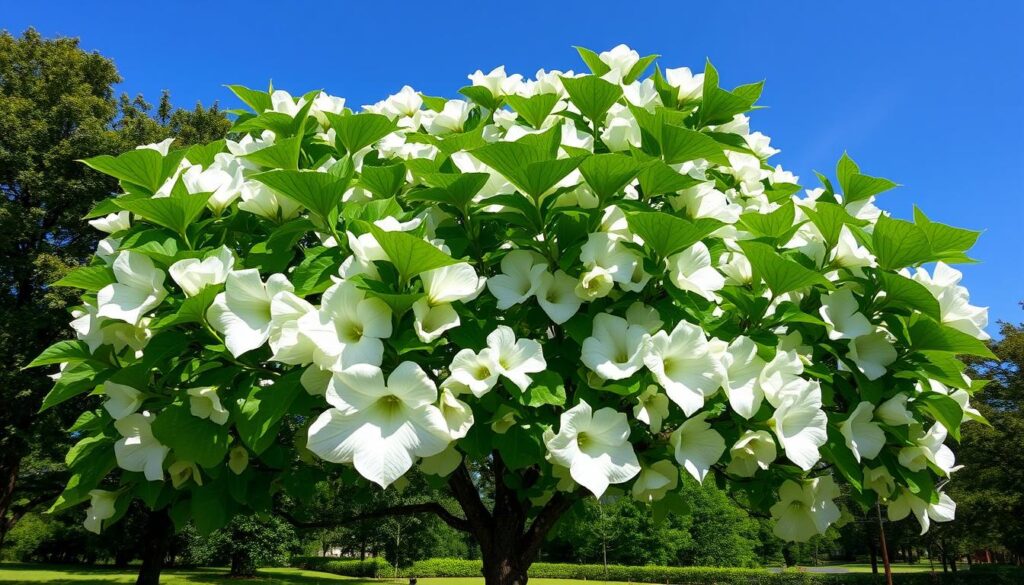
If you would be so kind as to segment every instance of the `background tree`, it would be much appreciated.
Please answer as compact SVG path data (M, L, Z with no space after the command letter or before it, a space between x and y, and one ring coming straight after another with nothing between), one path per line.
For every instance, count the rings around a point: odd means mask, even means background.
M0 341L0 476L0 546L9 528L23 514L59 493L67 435L62 432L80 411L72 405L38 414L39 404L53 382L41 371L20 371L31 358L56 339L67 335L67 307L77 299L77 292L47 286L88 257L95 249L98 234L80 218L93 204L117 189L117 181L87 168L77 160L103 154L117 153L174 135L184 144L214 140L225 133L229 124L216 106L182 110L173 108L165 92L161 104L162 119L153 118L150 106L140 97L116 96L114 86L122 81L113 62L99 53L83 50L75 38L46 39L31 28L18 37L0 31L0 194ZM28 489L18 492L18 481L24 481ZM32 463L24 465L25 456L32 454Z

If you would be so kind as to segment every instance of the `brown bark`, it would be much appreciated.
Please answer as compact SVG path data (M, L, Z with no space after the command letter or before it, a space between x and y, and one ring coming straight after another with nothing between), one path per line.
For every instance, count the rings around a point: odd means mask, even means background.
M20 465L20 458L15 457L12 461L6 461L0 462L0 548L2 548L8 533L17 518L9 518L8 514L10 510L14 495L17 477Z

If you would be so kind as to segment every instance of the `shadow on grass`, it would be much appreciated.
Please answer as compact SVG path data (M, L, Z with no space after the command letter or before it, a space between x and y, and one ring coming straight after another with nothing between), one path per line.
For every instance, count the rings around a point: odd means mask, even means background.
M0 567L0 584L89 585L132 584L135 580L137 567L119 568L70 565L2 563ZM201 568L197 569L165 569L160 582L170 585L201 584L222 584L226 583L262 585L326 585L341 583L348 585L381 585L377 582L363 579L345 578L325 573L292 569L266 569L259 571L256 577L243 579L230 578L226 569Z

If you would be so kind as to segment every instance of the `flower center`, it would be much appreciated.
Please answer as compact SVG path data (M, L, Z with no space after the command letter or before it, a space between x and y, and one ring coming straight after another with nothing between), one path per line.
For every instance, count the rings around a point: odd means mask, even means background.
M593 439L586 434L588 433L582 432L577 435L577 441L578 447L582 450L584 450L593 443Z
M347 322L339 322L336 327L337 327L338 335L340 340L347 343L358 343L363 338L363 328L360 323L353 321Z

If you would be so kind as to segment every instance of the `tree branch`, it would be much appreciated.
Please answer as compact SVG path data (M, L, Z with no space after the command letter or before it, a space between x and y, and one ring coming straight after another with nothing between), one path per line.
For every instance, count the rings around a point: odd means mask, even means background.
M415 515L429 513L434 514L451 527L459 531L470 532L470 526L467 520L458 517L450 512L440 504L435 502L402 505L384 508L340 519L316 522L304 522L297 519L288 512L283 510L276 511L276 513L298 528L330 528L370 519Z
M546 536L565 512L577 501L577 497L571 493L561 492L556 492L541 510L523 537L521 546L520 557L525 566L529 566L535 559Z
M464 462L449 476L449 484L454 496L462 508L467 521L478 541L484 537L492 519L491 514L481 500L480 495Z

